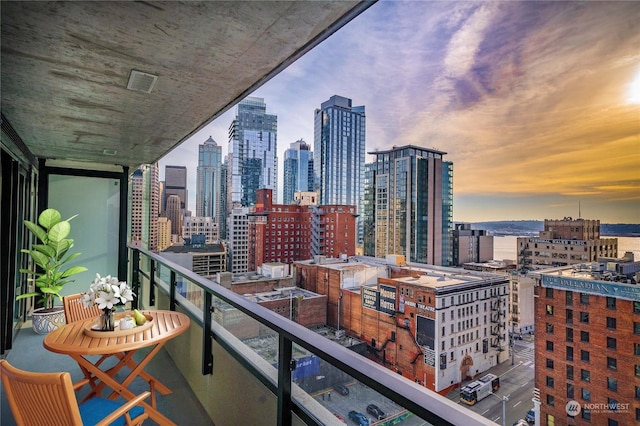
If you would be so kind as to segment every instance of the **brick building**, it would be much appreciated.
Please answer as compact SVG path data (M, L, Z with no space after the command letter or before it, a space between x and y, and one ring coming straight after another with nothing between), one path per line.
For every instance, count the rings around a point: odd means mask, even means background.
M351 329L351 321L358 321L359 315L359 304L355 302L354 307L349 299L354 296L346 291L347 289L358 288L362 285L372 285L377 283L377 277L387 277L387 265L381 260L378 265L365 262L345 261L344 259L328 258L318 255L314 259L303 261L294 262L294 282L296 286L320 294L327 295L327 325L336 328L342 328Z
M326 325L327 297L292 285L292 276L281 272L288 271L288 265L281 265L270 264L271 268L262 268L265 275L253 272L237 274L226 272L218 273L214 281L222 286L295 322L307 327L317 327ZM214 299L214 320L222 325L238 338L243 339L273 334L273 330L261 326L254 320L220 299Z
M622 263L615 261L568 266L545 270L531 274L536 281L535 316L535 356L536 362L535 385L540 398L534 403L541 426L587 424L604 426L637 424L640 419L640 288L638 284L640 263L623 259ZM627 275L616 272L626 269ZM575 411L568 412L567 406Z
M248 270L255 271L264 263L273 262L291 263L295 261L310 259L315 255L337 256L341 255L350 256L355 255L356 237L356 214L354 206L313 206L290 204L273 204L272 189L259 189L256 193L256 206L249 214L249 245Z
M319 206L310 206L309 210L311 214L311 255L321 255L329 257L352 256L356 254L357 219L356 206L338 205L323 205Z
M249 214L249 244L248 271L255 271L264 263L273 262L291 263L296 260L311 258L310 249L310 214L307 206L301 206L293 204L283 205L273 204L272 189L258 189L256 193L256 206Z
M317 327L326 325L327 299L326 295L321 295L295 287L276 288L271 291L259 293L245 294L245 297L275 312L288 319L306 327Z
M451 268L406 268L387 265L381 259L360 257L340 261L320 258L313 261L296 262L294 278L296 285L327 296L328 324L344 330L350 335L367 342L368 356L413 381L419 382L429 389L444 393L465 379L476 376L508 358L506 321L508 290L508 279L506 275L464 272Z
M544 230L539 232L539 237L523 237L517 238L517 265L518 273L511 274L510 293L510 330L515 333L525 333L534 331L534 314L533 309L534 281L526 274L530 271L597 261L601 257L609 257L614 258L618 257L617 248L618 243L616 238L600 238L600 221L577 218L566 217L561 220L544 219Z

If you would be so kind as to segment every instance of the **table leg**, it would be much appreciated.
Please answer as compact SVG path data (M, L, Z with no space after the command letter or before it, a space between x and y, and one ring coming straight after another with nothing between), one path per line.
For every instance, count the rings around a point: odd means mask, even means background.
M170 389L148 373L143 370L139 373L139 376L149 383L154 382L156 390L163 395L167 395L173 393ZM133 359L129 359L126 364L132 371L136 367L136 363ZM117 357L121 358L125 355L121 354L116 354Z
M94 368L107 372L105 373L114 378L118 372L126 365L129 360L131 360L136 351L130 351L127 353L120 353L118 357L119 361L116 365L106 370L101 370L98 363L93 364ZM83 402L89 399L94 395L100 395L103 388L107 385L103 382L96 384L94 384L92 392L86 396ZM93 377L90 381L94 382L96 377Z
M155 391L158 390L162 395L167 395L173 392L170 389L144 370L144 368L149 362L162 348L165 344L158 344L144 357L140 363L136 363L133 357L137 350L114 354L119 360L117 364L106 371L110 376L114 377L125 365L129 367L131 371L127 377L123 380L122 384L127 387L135 378L139 376L149 383L151 394L152 392L152 406L156 407L156 396ZM104 383L95 384L93 379L89 379L93 389L91 393L86 396L83 402L89 399L94 395L99 395L105 386ZM115 393L111 393L108 398L112 399L116 398ZM95 363L94 366L99 367L99 363Z
M124 380L128 383L119 383L115 380L115 373L121 368L115 369L110 369L114 375L112 376L106 372L97 367L81 355L70 355L81 367L87 370L94 376L101 380L100 387L108 386L115 392L123 397L127 400L132 400L135 396L126 386L133 380L133 372ZM178 426L159 412L155 407L150 405L143 401L140 404L154 421L160 425ZM145 366L149 361L148 354L143 361L145 361ZM122 358L125 359L129 356L129 352ZM116 370L114 373L112 370Z

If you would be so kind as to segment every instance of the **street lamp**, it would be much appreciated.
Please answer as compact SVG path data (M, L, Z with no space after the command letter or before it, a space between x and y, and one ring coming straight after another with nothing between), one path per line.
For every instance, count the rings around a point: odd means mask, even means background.
M490 394L502 400L502 426L506 426L506 403L509 399L508 400L508 396L505 395L501 397L492 392L490 392Z
M515 340L513 334L510 334L510 340L511 358L511 365L514 365L515 350L514 341Z
M502 425L505 426L506 426L506 402L508 401L508 397L506 395L502 397Z

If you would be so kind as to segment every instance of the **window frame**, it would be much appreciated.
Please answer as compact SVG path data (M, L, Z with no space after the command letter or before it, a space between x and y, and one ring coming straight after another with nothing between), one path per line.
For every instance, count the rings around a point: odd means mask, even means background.
M580 360L583 362L590 362L590 352L586 350L582 349L580 351Z

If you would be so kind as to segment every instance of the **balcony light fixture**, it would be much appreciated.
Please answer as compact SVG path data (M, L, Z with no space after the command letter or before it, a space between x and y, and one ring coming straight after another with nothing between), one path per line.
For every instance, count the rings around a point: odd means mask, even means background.
M103 155L112 156L116 155L117 154L117 150L113 149L109 149L105 148L104 150L103 148Z
M147 93L151 93L157 81L158 77L159 76L135 70L131 70L131 71L127 87L130 90L139 91Z

